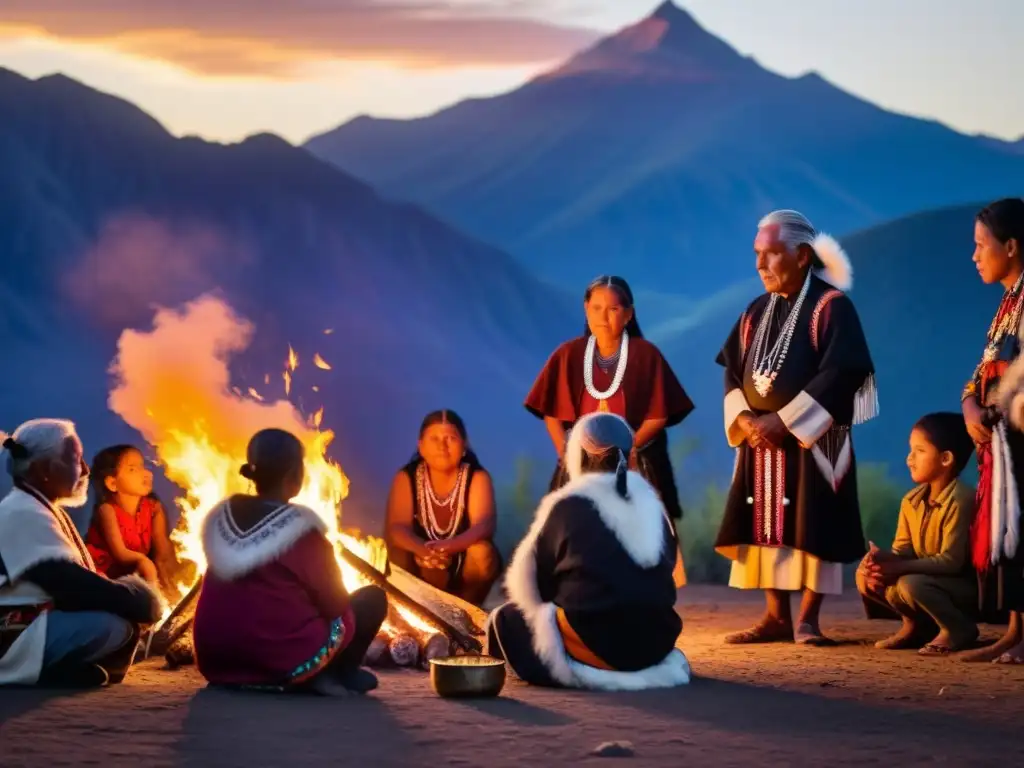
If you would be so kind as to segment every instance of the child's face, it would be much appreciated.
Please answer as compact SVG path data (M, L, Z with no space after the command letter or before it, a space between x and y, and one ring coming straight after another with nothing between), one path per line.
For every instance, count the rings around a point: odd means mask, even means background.
M152 492L152 473L146 467L142 453L133 450L125 453L120 460L116 474L106 479L106 487L113 493L120 493L129 496L145 497Z
M934 482L952 469L953 457L949 451L941 452L929 439L927 435L918 429L914 429L911 433L909 443L910 449L907 459L907 465L914 483L920 484Z

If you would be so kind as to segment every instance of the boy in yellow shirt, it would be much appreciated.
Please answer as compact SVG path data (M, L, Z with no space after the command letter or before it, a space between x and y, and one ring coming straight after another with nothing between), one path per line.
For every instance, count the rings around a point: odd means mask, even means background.
M974 489L958 479L975 449L960 413L933 413L922 417L912 429L907 464L916 487L902 499L897 530L890 552L882 551L873 544L857 571L857 584L870 618L902 618L902 627L897 633L875 644L879 648L891 650L917 648L922 655L944 655L967 648L977 640L978 630L974 618L977 608L977 586L970 562L970 534L974 505Z

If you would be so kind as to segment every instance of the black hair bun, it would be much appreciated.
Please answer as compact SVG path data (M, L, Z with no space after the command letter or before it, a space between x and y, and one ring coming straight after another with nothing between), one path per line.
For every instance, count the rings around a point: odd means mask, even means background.
M13 437L8 436L2 443L3 447L10 453L13 458L18 459L23 459L28 456L28 452L26 448L15 440Z
M254 480L255 476L255 468L251 463L246 463L241 466L239 470L239 474L243 477L249 480Z

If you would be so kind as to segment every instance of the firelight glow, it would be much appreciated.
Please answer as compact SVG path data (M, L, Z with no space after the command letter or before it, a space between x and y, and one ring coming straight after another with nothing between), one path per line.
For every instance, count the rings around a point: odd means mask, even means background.
M335 434L330 430L320 430L323 408L307 419L287 399L269 400L250 388L246 396L229 386L229 359L249 346L254 328L217 297L203 296L178 311L158 309L151 331L127 330L122 333L112 368L116 381L109 397L109 406L152 445L168 479L187 491L175 500L183 520L171 535L179 558L194 563L201 574L206 565L201 538L203 519L216 504L233 494L249 492L249 482L238 473L245 460L247 442L255 432L271 426L287 430L300 439L306 449L305 478L301 492L293 501L313 509L323 520L336 547L345 548L382 572L386 563L386 549L382 541L371 537L358 539L340 530L341 505L348 492L348 478L326 454ZM344 584L350 591L366 584L366 579L339 557ZM433 630L412 612L396 607L411 625L428 632ZM179 585L179 600L192 585Z

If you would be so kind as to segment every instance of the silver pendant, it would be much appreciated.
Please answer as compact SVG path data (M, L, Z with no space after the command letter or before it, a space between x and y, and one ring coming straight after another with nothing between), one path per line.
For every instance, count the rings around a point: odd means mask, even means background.
M762 372L756 371L752 373L752 381L755 389L762 398L766 398L773 388L773 383L776 376L775 372L768 374Z

